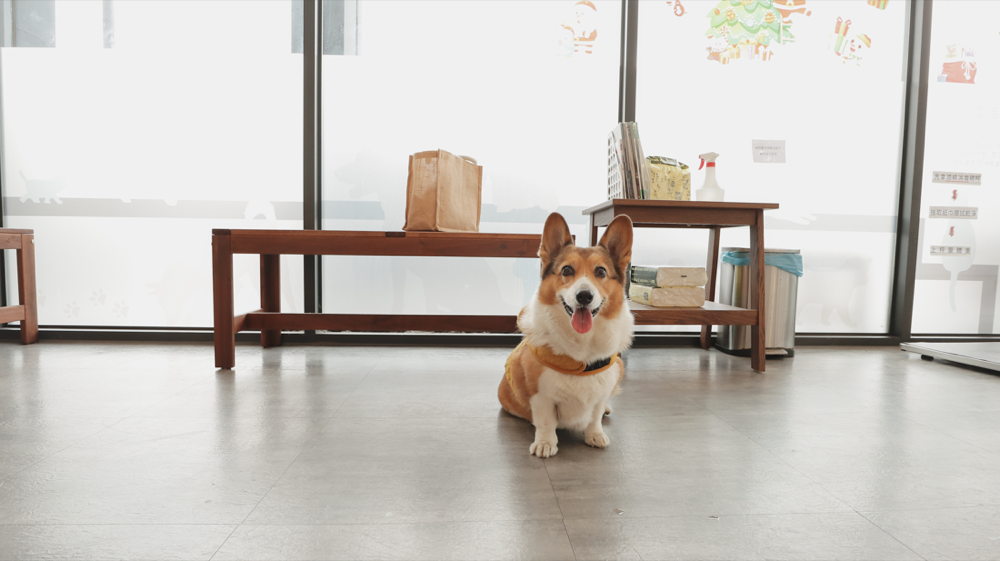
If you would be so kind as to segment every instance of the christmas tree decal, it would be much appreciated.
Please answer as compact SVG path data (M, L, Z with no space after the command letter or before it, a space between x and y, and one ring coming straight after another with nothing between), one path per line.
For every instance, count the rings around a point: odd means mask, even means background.
M772 53L768 48L773 44L782 44L795 41L790 29L791 25L790 14L795 13L811 14L804 7L806 0L722 0L706 15L710 20L710 27L706 34L710 41L708 58L726 64L734 58L745 58L765 61L771 58Z

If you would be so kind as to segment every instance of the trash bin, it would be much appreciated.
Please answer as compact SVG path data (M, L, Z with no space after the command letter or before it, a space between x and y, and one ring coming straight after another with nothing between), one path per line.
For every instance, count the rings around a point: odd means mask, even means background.
M798 278L802 275L802 260L799 250L776 249L765 249L765 352L768 357L794 356L794 344ZM748 248L723 248L720 269L720 284L719 303L750 309L750 254ZM750 356L752 326L718 326L717 347L726 353L744 356Z

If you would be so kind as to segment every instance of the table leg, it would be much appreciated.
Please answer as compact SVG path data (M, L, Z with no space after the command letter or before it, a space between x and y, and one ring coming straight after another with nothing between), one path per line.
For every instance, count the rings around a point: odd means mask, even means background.
M750 226L750 255L751 259L750 276L750 291L751 307L757 311L757 324L751 327L751 365L753 370L763 373L765 369L765 350L766 346L765 329L765 298L764 225L763 210L757 210L756 215L755 225Z
M261 308L263 312L281 312L280 289L280 255L265 255L260 255L261 263ZM263 348L281 346L281 329L261 330L261 344Z
M720 240L721 228L717 227L709 228L707 267L707 282L705 288L705 300L714 302L720 246ZM700 344L703 349L709 349L711 345L711 339L712 325L703 325L701 331Z
M590 241L589 246L592 247L597 245L598 239L597 235L599 230L595 224L595 214L589 214L590 226Z
M17 258L17 274L19 298L19 304L24 306L24 318L20 323L20 336L22 344L30 344L37 341L38 334L34 244L34 238L32 234L21 234L21 248L16 252Z
M227 234L213 234L213 282L214 304L214 339L216 368L231 369L235 366L234 296L233 291L233 256L231 242L231 236Z

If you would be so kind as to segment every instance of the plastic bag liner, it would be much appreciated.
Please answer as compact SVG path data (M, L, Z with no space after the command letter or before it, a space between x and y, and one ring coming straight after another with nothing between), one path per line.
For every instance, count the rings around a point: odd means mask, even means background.
M769 253L765 251L765 265L773 266L793 274L799 277L803 276L803 264L801 254L783 253ZM723 262L736 266L749 266L751 261L749 252L728 251L723 253L722 258Z

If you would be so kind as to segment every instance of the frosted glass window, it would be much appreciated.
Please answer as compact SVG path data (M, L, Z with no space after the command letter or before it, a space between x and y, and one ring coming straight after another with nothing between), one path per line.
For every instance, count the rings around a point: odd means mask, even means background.
M323 57L324 181L323 228L347 230L400 230L404 223L408 154L437 149L474 157L484 168L481 231L539 233L549 212L559 211L566 217L580 244L587 244L587 223L579 211L606 199L606 137L615 124L618 101L621 3L617 2L580 2L568 0L540 2L399 2L379 1L350 3L357 30L345 29L344 37L356 37L356 53ZM329 257L324 259L323 308L326 312L363 313L401 313L514 314L520 309L538 286L538 259L500 259Z
M800 279L796 326L797 332L887 333L893 268L905 68L905 1L763 0L685 0L681 2L642 2L639 13L636 116L646 154L676 158L693 167L692 191L699 189L705 175L697 170L701 153L719 152L717 178L729 201L776 202L781 210L765 212L767 247L801 249L806 274ZM705 262L706 234L673 230L642 233L633 252L635 262L702 266ZM785 163L754 162L753 140L785 141ZM722 246L747 246L747 229L725 229Z
M994 22L1000 17L1000 1L949 1L934 3L931 40L930 67L918 260L914 296L912 332L918 334L1000 334L998 287L1000 264L1000 112L1000 35ZM975 218L955 214L955 209L976 209Z
M292 1L116 1L111 3L89 0L56 0L55 4L55 48L2 48L6 225L35 229L39 315L41 325L211 327L211 228L302 228L302 54L292 54ZM254 257L238 256L235 266L236 306L242 310L259 308L259 264ZM283 258L283 307L288 311L302 310L302 258ZM15 276L10 272L8 293L16 296Z

